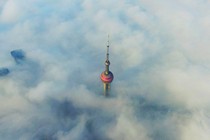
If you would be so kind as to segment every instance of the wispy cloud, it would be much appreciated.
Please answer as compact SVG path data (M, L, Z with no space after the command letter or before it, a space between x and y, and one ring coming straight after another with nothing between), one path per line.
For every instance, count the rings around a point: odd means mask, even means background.
M210 136L209 132L210 126L209 114L210 100L209 89L210 79L210 61L209 50L210 22L209 11L210 2L206 0L200 1L193 0L175 1L153 1L147 0L135 1L118 1L74 0L46 1L36 0L26 1L6 0L0 2L0 68L7 68L11 71L8 75L0 77L0 137L5 140L16 139L25 139L92 140L134 140L138 139L147 140L195 140L199 139L208 140ZM109 99L103 97L103 88L99 76L104 68L107 34L111 34L110 57L111 63L110 67L115 76L112 86L112 95ZM21 49L25 52L25 58L21 64L16 64L9 51Z

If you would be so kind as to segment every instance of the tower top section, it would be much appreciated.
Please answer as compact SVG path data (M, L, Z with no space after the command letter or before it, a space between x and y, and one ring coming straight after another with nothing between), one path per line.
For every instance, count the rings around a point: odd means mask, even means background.
M102 73L101 78L104 83L111 83L113 79L113 75L111 71L109 69L110 64L109 57L109 36L108 34L107 48L106 56L105 65L105 71Z
M110 62L109 59L109 44L110 46L109 42L110 44L109 40L109 36L108 34L107 49L106 55L105 66L105 71L102 72L100 76L100 78L104 85L104 94L105 96L109 94L108 92L110 89L110 85L113 80L114 76L113 74L109 69Z

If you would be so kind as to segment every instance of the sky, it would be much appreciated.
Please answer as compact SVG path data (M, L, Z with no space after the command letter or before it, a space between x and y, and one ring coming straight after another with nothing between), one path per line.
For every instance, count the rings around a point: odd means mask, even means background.
M209 140L210 134L210 52L209 46L210 42L210 0L155 0L122 0L118 1L108 0L29 0L0 0L0 68L9 68L10 74L0 77L0 138L6 140L44 140L48 139L53 140L183 140ZM111 95L107 98L103 96L103 85L99 77L104 68L108 33L110 37L110 69L115 76L111 86ZM11 50L22 49L26 56L22 63L16 63L10 54Z

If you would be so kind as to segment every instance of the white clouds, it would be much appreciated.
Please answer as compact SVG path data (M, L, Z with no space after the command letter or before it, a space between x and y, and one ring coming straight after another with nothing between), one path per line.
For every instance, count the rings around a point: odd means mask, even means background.
M119 140L123 139L162 140L170 139L174 140L207 139L209 127L209 118L205 114L209 114L209 76L209 37L209 2L205 1L200 2L187 0L183 1L126 1L114 2L110 0L104 1L85 0L81 1L69 1L65 0L57 1L20 1L10 0L1 3L1 11L0 36L1 44L0 51L1 55L0 66L8 66L12 73L6 77L0 77L0 131L0 137L6 140L15 138L30 139L82 139ZM103 63L105 56L105 49L108 32L110 36L110 49L111 69L115 76L112 86L113 97L107 98L102 97L102 83L98 77L103 69ZM9 50L22 48L26 53L26 62L21 65L16 65L10 57ZM198 123L202 121L202 126ZM11 132L15 135L10 136Z
M137 139L148 140L150 139L147 134L147 131L141 123L142 122L138 122L134 116L134 115L131 109L129 108L123 108L120 113L118 118L117 118L116 122L108 131L108 135L110 135L110 138L113 139L121 140L134 139L132 140Z
M209 73L202 70L199 70L195 67L193 67L193 70L191 70L185 69L185 71L181 70L177 70L175 69L170 71L166 73L166 79L167 77L166 84L167 82L166 86L173 95L172 98L174 97L177 98L176 101L181 101L181 103L191 107L205 107L209 105L208 103L210 99L209 92L209 86L210 81L208 80L210 75L209 74ZM199 72L203 71L202 74Z
M198 112L195 111L193 115L192 114L191 118L186 121L185 124L181 125L181 139L185 140L190 139L194 140L199 139L207 140L209 137L209 132L208 134L209 128L209 119L207 114L203 114L205 113L201 110L202 111L196 111Z
M17 1L13 0L8 0L4 6L1 12L0 21L4 23L13 23L17 21L19 21L17 20L21 17L22 13L22 10L20 6Z

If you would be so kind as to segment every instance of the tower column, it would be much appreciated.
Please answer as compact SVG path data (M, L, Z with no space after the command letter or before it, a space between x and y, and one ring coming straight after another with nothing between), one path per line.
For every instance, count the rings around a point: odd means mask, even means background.
M110 93L110 88L111 84L108 83L104 83L104 96L108 96Z
M108 74L109 72L109 68L110 62L106 60L105 63L105 74Z

